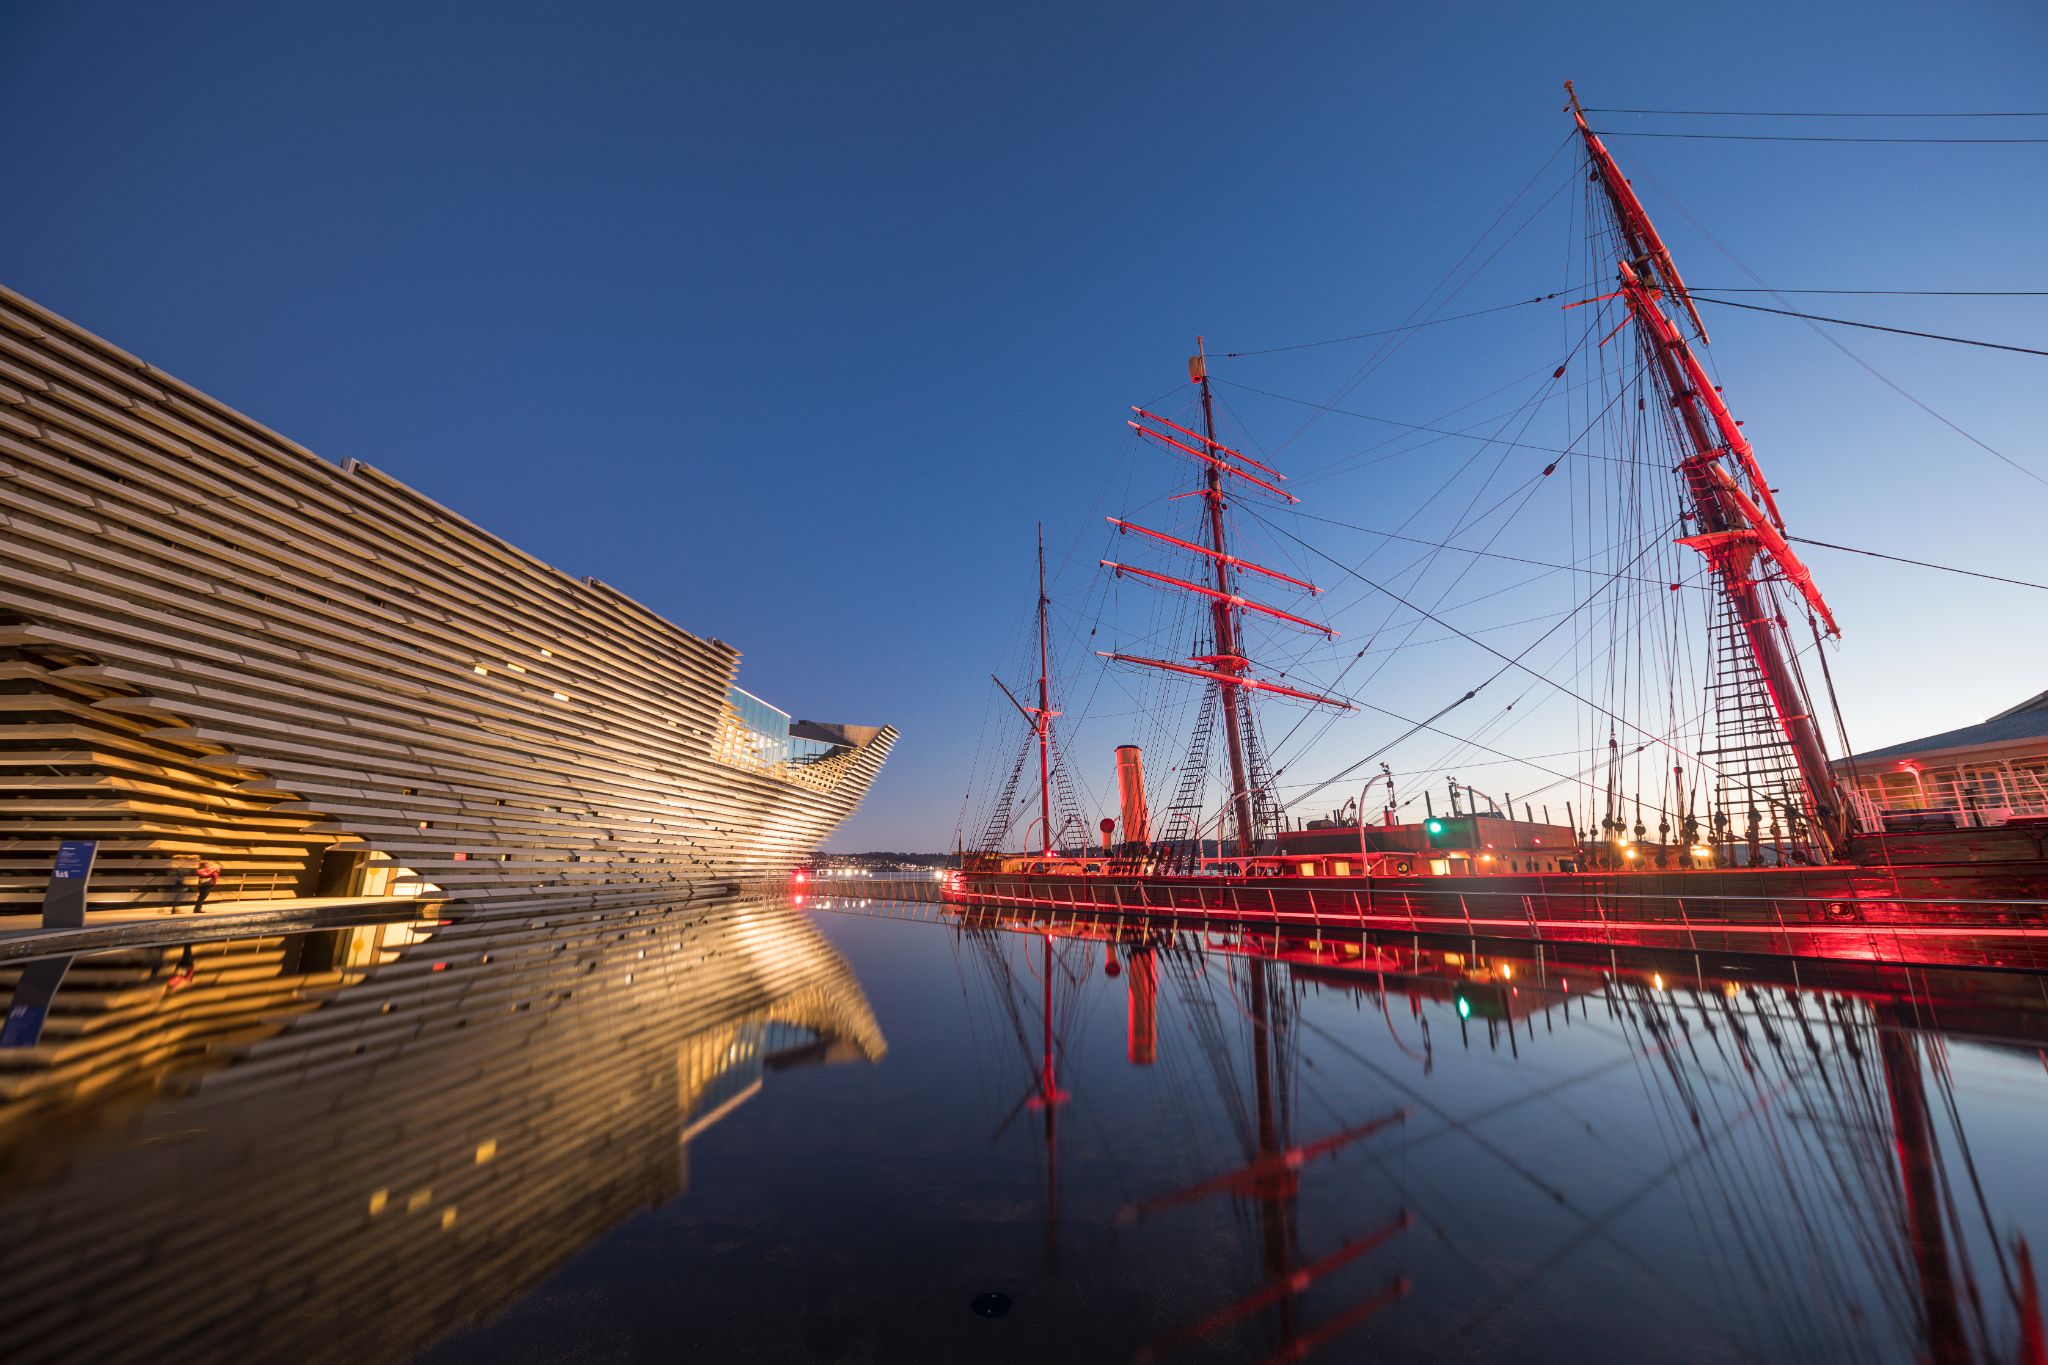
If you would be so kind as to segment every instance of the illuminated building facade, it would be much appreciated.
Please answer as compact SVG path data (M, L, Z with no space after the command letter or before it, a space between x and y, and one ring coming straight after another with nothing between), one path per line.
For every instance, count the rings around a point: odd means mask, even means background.
M175 900L201 858L223 869L216 899L440 890L450 894L658 888L778 872L805 858L857 805L895 741L892 728L797 721L737 688L738 650L679 628L602 582L562 574L362 462L331 463L13 293L0 289L0 911L38 900L60 839L96 840L95 906Z
M2004 825L2016 819L2048 819L2048 692L2043 692L1978 724L1866 752L1837 762L1834 767L1846 784L1852 783L1872 829L1881 817L1888 825L1919 824L1985 827Z

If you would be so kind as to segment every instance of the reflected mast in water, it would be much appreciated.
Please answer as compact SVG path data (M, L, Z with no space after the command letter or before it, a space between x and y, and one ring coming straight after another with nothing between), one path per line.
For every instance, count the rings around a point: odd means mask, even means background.
M1274 981L1275 963L1250 956L1241 962L1252 1058L1254 1110L1244 1166L1188 1187L1137 1202L1124 1211L1128 1222L1221 1193L1248 1199L1258 1207L1263 1286L1149 1348L1140 1358L1150 1359L1204 1340L1268 1308L1275 1309L1279 1346L1270 1360L1298 1360L1391 1305L1410 1290L1410 1279L1402 1275L1329 1321L1302 1332L1296 1311L1300 1297L1332 1273L1374 1250L1414 1223L1413 1214L1404 1208L1386 1224L1303 1265L1299 1222L1301 1172L1305 1166L1409 1118L1404 1107L1305 1145L1293 1142L1294 1092L1300 1060L1290 1019L1292 1000ZM1207 966L1184 948L1167 951L1189 1001ZM1198 1046L1221 1048L1220 1032L1197 1029ZM1226 1057L1217 1056L1213 1068L1219 1080L1234 1080ZM1242 1112L1236 1093L1226 1095L1234 1115Z
M2039 977L1862 966L1818 974L1797 964L1708 966L1701 960L1602 953L1492 956L1349 936L1341 939L1155 929L1125 920L1050 920L968 908L961 922L985 941L996 930L1124 945L1131 968L1126 1055L1154 1057L1137 963L1159 963L1238 1130L1247 1164L1181 1189L1133 1201L1123 1215L1131 1223L1225 1193L1257 1205L1261 1288L1155 1343L1151 1355L1173 1353L1271 1309L1280 1359L1294 1359L1392 1302L1406 1281L1305 1332L1295 1318L1298 1295L1407 1225L1409 1212L1314 1261L1300 1255L1300 1174L1310 1163L1409 1115L1402 1109L1305 1145L1291 1136L1303 1034L1411 1094L1445 1125L1409 1138L1409 1148L1461 1131L1585 1224L1560 1255L1612 1236L1605 1224L1672 1185L1711 1252L1736 1339L1750 1351L1796 1350L1802 1359L1879 1358L1894 1342L1916 1341L1920 1360L2042 1362L2043 1321L2026 1238L1999 1225L1999 1206L1984 1186L1959 1104L1949 1053L1952 1040L2035 1057L2048 1055L2048 996ZM1600 1009L1640 1075L1669 1161L1601 1213L1580 1208L1515 1157L1299 1009L1303 987L1354 992L1374 1000L1392 1028L1389 1000L1402 995L1426 1031L1422 1050L1393 1041L1424 1078L1434 1069L1426 1032L1430 1006L1454 1014L1469 1050L1479 1041L1518 1065L1538 1057L1537 1039ZM1513 1281L1440 1344L1449 1349L1536 1288L1554 1261ZM1248 1028L1242 1047L1224 1029L1211 984L1220 964ZM1604 1069L1543 1081L1533 1095L1569 1111L1570 1089ZM1235 1058L1249 1051L1252 1109L1246 1114Z

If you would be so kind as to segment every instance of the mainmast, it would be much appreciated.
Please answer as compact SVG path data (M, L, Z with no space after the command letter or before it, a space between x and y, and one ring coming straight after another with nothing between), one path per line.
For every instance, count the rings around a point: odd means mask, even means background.
M1243 673L1247 663L1239 648L1232 604L1232 563L1226 544L1221 469L1213 462L1206 466L1204 492L1217 595L1210 602L1216 667L1235 676ZM1224 724L1239 856L1248 858L1253 853L1256 835L1244 742L1241 689L1233 689L1224 708ZM1200 388L1205 440L1214 448L1216 438L1211 387L1202 338L1197 337L1198 349L1190 364Z
M1039 522L1037 532L1038 592L1037 609L1041 665L1038 681L1038 706L1034 719L1040 759L1041 813L1041 854L1049 858L1053 851L1052 827L1050 819L1050 722L1052 718L1049 690L1049 659L1048 598L1045 585L1045 566L1043 542L1043 525Z
M1122 532L1134 532L1202 556L1209 562L1213 587L1109 560L1100 561L1104 567L1207 598L1213 651L1184 664L1105 651L1103 657L1205 679L1218 688L1223 711L1237 857L1253 856L1258 837L1246 723L1249 692L1262 691L1349 710L1349 702L1287 687L1253 677L1242 643L1239 614L1246 610L1335 638L1336 631L1303 617L1245 598L1238 592L1236 570L1243 569L1317 593L1312 584L1230 554L1226 525L1225 476L1291 503L1298 500L1278 486L1286 476L1217 441L1211 388L1201 337L1189 363L1190 379L1199 385L1204 429L1200 434L1141 408L1133 408L1139 419L1126 424L1156 444L1193 459L1202 466L1206 543L1192 542L1113 517L1108 519Z
M1758 558L1765 558L1797 590L1816 619L1816 627L1836 637L1841 633L1810 572L1786 542L1783 520L1751 446L1664 304L1668 298L1679 302L1702 345L1709 340L1692 298L1637 195L1585 118L1570 82L1565 82L1571 109L1594 175L1611 208L1620 234L1619 289L1603 298L1622 297L1636 324L1652 380L1677 420L1688 451L1680 466L1697 533L1679 541L1705 556L1742 632L1806 792L1812 835L1824 860L1840 857L1848 836L1847 808L1836 783L1807 692L1796 669L1786 623L1766 596Z

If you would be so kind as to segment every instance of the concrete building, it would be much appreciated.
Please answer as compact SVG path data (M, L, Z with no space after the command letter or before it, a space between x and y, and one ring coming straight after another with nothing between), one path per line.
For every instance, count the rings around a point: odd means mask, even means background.
M179 896L201 859L222 869L215 900L416 891L509 895L582 889L672 889L681 883L771 873L801 861L856 807L896 739L892 728L798 721L738 689L739 651L671 624L607 584L560 573L362 462L331 463L19 296L0 288L0 912L38 900L61 839L97 841L94 905L161 903Z

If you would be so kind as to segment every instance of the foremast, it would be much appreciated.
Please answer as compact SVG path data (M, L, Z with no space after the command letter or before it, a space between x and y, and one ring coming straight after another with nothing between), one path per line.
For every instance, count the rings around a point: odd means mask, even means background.
M1697 532L1679 541L1704 556L1740 628L1804 787L1812 839L1822 860L1840 859L1849 833L1847 806L1836 783L1784 619L1768 601L1759 569L1760 557L1793 585L1813 616L1816 631L1839 637L1840 631L1809 570L1787 544L1782 516L1750 445L1665 304L1675 298L1702 344L1709 341L1697 308L1644 207L1597 134L1590 127L1570 82L1565 83L1570 109L1587 152L1593 179L1607 200L1619 231L1618 289L1604 298L1622 297L1635 323L1653 384L1677 420L1687 452L1679 468Z
M1199 387L1204 431L1198 434L1143 409L1133 408L1139 419L1126 424L1156 444L1194 459L1202 466L1206 544L1198 544L1112 517L1120 532L1135 532L1201 555L1208 563L1214 587L1104 559L1102 567L1207 598L1213 653L1193 657L1187 664L1099 650L1105 658L1200 678L1217 688L1222 704L1237 856L1250 857L1256 850L1258 836L1247 731L1247 693L1266 692L1347 710L1354 708L1346 701L1286 687L1255 677L1243 645L1240 614L1247 610L1335 638L1334 629L1239 594L1236 571L1242 569L1319 593L1312 584L1231 554L1227 527L1226 475L1290 503L1299 501L1277 486L1286 476L1217 441L1212 390L1200 337L1196 355L1189 360L1190 377Z
M1036 610L1040 668L1037 684L1037 707L1025 706L998 676L991 676L1005 696L1031 727L1038 750L1040 774L1040 857L1050 858L1054 850L1054 828L1051 820L1052 720L1060 714L1050 706L1050 689L1048 597L1046 589L1043 526L1040 522L1037 534L1037 574L1038 588ZM1002 821L1008 824L1008 794L1002 802ZM1016 775L1013 771L1010 790L1014 790Z

